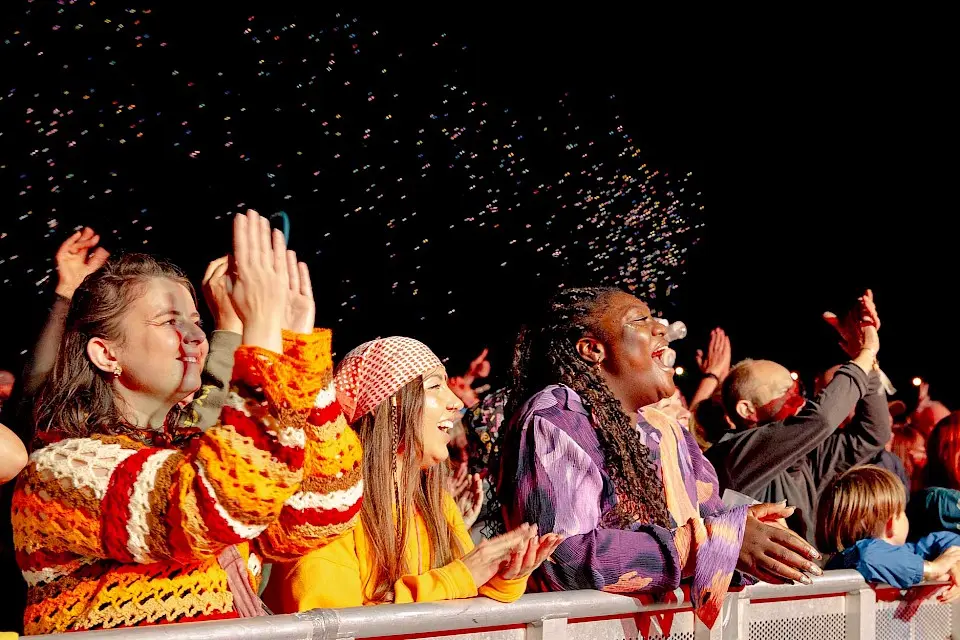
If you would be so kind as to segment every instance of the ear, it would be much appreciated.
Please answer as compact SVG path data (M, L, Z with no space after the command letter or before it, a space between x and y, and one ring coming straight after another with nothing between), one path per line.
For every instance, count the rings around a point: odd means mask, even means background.
M893 516L887 520L884 526L884 536L887 538L893 538L895 534L895 525L897 516Z
M581 358L591 365L595 365L603 361L605 357L605 349L603 344L597 338L590 336L586 336L579 339L576 344L576 351Z
M89 340L87 344L87 354L94 366L106 373L112 374L116 371L118 364L116 356L112 347L108 341L102 338L94 337Z
M741 399L736 403L735 408L737 415L742 419L749 422L755 421L755 408L752 402L745 399Z

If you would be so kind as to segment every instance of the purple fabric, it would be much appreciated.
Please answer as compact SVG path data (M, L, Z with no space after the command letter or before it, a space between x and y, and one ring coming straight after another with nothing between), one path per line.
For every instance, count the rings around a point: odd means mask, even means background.
M548 590L594 589L617 592L656 592L676 589L682 578L693 577L691 598L705 623L712 625L735 567L742 541L746 507L724 512L714 469L701 453L693 435L664 414L651 408L644 410L637 426L663 479L668 506L675 528L669 529L639 522L624 530L601 527L603 515L615 506L617 499L590 415L577 394L568 387L555 385L541 391L526 402L501 438L500 496L508 529L526 522L537 523L541 531L559 533L567 537L554 554L554 561L545 563L530 582L532 587Z

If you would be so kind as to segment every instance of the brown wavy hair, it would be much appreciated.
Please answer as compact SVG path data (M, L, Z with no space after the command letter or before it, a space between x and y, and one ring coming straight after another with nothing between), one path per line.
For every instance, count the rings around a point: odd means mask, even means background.
M424 519L427 530L428 546L432 551L429 570L441 567L464 555L464 550L444 515L444 465L436 465L424 471L420 469L423 446L421 431L424 396L423 379L419 376L391 398L384 401L373 411L363 416L353 425L359 435L363 448L364 495L360 515L366 537L371 545L375 566L370 578L373 582L372 601L376 603L392 602L394 598L394 584L404 575L417 572L418 568L405 566L403 553L409 537L415 530L415 513L419 512ZM398 456L402 461L403 476L398 484L396 478Z
M121 322L133 302L141 295L150 279L165 278L184 285L197 303L195 288L178 267L145 254L131 253L117 258L111 258L102 268L86 277L72 297L60 346L51 372L40 391L33 408L33 420L36 432L54 431L68 437L84 437L94 434L110 434L131 433L117 407L109 375L93 365L87 354L87 344L94 336L123 343Z
M628 415L601 375L576 353L576 342L588 334L602 335L599 323L611 296L622 292L614 287L565 288L550 301L543 318L534 326L525 327L521 332L514 350L513 379L507 413L513 422L521 405L537 392L552 384L562 384L574 390L590 411L604 457L606 470L613 481L619 498L616 507L604 520L605 526L625 528L637 522L672 527L666 505L663 484L651 458L649 449L642 441L633 421Z

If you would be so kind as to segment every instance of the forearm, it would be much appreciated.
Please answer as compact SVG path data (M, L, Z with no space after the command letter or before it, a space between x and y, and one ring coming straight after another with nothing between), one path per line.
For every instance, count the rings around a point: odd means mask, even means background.
M52 370L58 353L65 327L67 314L69 310L70 300L58 294L51 309L46 322L40 334L24 370L24 396L33 397L40 389Z
M718 378L714 375L708 374L703 377L689 405L692 411L701 402L710 399L715 392L719 384Z

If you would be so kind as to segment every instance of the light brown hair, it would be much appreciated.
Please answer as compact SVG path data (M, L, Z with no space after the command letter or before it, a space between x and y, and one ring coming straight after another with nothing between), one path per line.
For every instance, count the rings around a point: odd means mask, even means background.
M196 303L196 293L191 283L177 267L146 254L131 253L109 260L102 268L86 277L73 295L67 316L65 329L53 368L34 405L34 424L37 431L55 430L71 437L85 437L95 433L112 434L128 432L116 404L108 375L93 365L87 354L87 344L94 337L109 339L122 344L121 321L134 301L143 294L144 288L150 280L160 278L171 280L186 287Z
M896 517L905 511L906 495L902 482L892 473L879 467L865 465L852 468L835 479L821 495L818 507L816 540L819 550L829 553L839 552L861 540L881 536L888 520Z
M417 572L417 567L405 567L403 554L408 538L415 530L415 513L419 512L425 521L428 539L425 546L433 550L427 570L444 566L463 555L464 550L444 517L443 465L436 465L424 471L419 468L423 449L421 430L424 394L422 377L418 377L355 423L363 448L364 495L360 516L376 564L370 578L374 582L371 601L378 603L390 602L394 599L393 586L403 575ZM402 463L403 475L399 483L395 481L398 456Z

